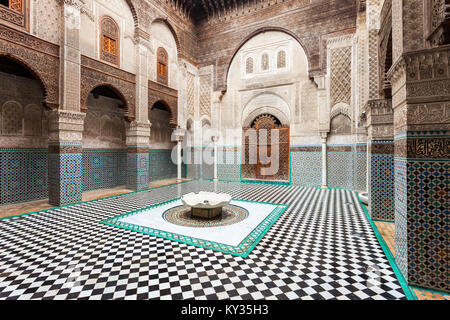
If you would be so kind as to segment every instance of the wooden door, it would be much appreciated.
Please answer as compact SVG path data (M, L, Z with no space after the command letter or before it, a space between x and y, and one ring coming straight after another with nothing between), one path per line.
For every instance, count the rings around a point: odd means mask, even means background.
M242 177L245 179L253 179L273 181L289 181L290 177L290 157L289 128L278 124L273 116L269 115L262 115L255 120L252 128L248 128L244 129L244 137L247 130L256 129L257 135L257 143L256 147L257 157L257 163L254 165L248 163L249 157L249 150L254 150L248 138L244 138L243 144L245 151L243 155L244 163L242 169ZM272 141L272 135L279 138Z

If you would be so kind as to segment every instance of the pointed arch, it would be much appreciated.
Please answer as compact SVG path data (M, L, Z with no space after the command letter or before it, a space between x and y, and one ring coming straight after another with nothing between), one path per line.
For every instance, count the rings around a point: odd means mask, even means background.
M138 15L134 5L132 2L136 0L126 0L126 2L128 5L133 17L135 29L139 27L140 26L139 21Z
M43 92L44 100L43 98L42 104L48 108L52 108L56 107L54 102L49 102L50 97L49 96L48 92L52 90L49 90L49 85L48 81L52 80L48 78L47 82L45 82L41 79L46 79L45 77L41 77L40 73L20 58L14 55L7 53L0 52L0 57L3 57L10 60L14 62L29 72L33 77L39 84Z
M90 94L96 89L101 87L105 87L113 91L119 98L124 105L125 109L125 110L129 110L129 106L125 97L119 89L112 85L107 83L101 83L103 84L98 84L92 87L84 97L82 97L82 108L81 110L86 113L88 109L87 104L89 94ZM125 117L127 118L126 114Z
M149 112L153 109L158 105L162 107L169 113L172 120L173 114L173 110L172 110L167 102L161 99L153 103L150 107Z
M177 33L174 28L170 23L167 18L164 18L161 17L154 19L151 24L155 23L160 22L164 24L168 27L174 38L176 44L177 50L177 56L180 57L181 55L181 48L179 38Z
M303 40L290 30L281 27L273 26L269 26L267 27L263 27L252 32L245 37L239 44L236 48L228 61L226 65L225 77L223 79L224 83L222 92L227 90L227 84L229 72L232 63L237 54L242 47L251 39L259 34L266 32L272 31L276 31L284 33L290 36L296 40L300 45L305 52L308 63L308 69L311 65L311 55L307 47L304 43Z

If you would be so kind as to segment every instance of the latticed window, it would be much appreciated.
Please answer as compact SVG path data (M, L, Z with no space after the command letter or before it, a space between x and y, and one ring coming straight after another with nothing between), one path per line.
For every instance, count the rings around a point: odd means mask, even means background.
M27 4L28 4L28 0L0 0L0 20L2 20L13 26L28 29L28 18L25 13Z
M24 0L1 0L0 4L9 8L17 12L22 13L23 13L23 4Z
M277 55L277 68L280 69L285 68L286 66L286 53L283 49L282 51L279 51Z
M252 57L248 57L250 58L247 58L246 63L246 73L248 74L252 74L254 71L254 62Z
M262 56L261 61L261 69L264 70L268 70L269 68L269 55L266 53L265 52Z
M164 48L160 47L157 51L157 81L166 85L168 84L168 56L167 52Z
M102 46L101 55L101 59L112 64L119 65L120 58L119 51L119 43L120 35L118 26L112 18L108 17L103 17L101 20L101 40Z
M109 36L103 36L103 50L111 54L116 55L117 55L117 47L116 40L113 39L108 37Z

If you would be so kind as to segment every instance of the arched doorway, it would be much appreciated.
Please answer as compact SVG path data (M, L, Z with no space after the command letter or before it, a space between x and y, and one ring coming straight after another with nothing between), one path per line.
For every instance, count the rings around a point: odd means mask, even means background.
M149 117L151 124L150 148L149 153L149 171L150 181L157 181L167 179L176 178L177 174L177 166L172 160L172 151L176 144L176 143L172 141L172 133L174 129L170 123L171 113L169 106L165 101L160 100L152 105L149 111Z
M250 180L258 180L282 182L290 182L290 144L289 140L290 134L289 126L282 124L278 118L270 114L261 114L252 121L250 126L243 129L243 148L244 146L243 159L242 178Z
M112 188L126 185L127 169L126 126L125 114L126 112L126 105L122 96L117 90L109 86L104 85L94 88L89 95L87 101L87 111L84 125L83 140L83 191Z
M0 189L2 190L0 198L0 205L44 199L48 197L48 131L47 110L43 105L45 93L42 83L27 66L9 57L0 55L0 113L0 167L2 171L0 179Z

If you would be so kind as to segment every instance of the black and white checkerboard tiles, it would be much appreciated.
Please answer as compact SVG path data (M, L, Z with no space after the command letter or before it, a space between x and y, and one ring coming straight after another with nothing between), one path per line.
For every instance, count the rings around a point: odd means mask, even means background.
M289 208L269 231L246 259L238 257L100 224L101 220L175 198L188 192L214 189L214 184L205 180L185 183L52 210L46 212L0 221L0 299L382 299L406 299L402 289L370 226L355 194L344 190L323 190L290 186L234 183L217 183L216 190L230 193L234 198L239 199L289 204ZM360 233L361 237L353 237L353 233Z

